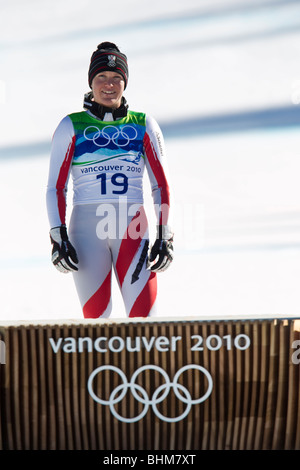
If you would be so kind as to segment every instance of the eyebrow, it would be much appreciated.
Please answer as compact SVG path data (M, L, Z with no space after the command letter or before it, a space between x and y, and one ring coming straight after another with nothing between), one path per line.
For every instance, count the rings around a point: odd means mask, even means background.
M117 77L118 77L122 78L121 74L118 73L118 72L114 72L116 73L112 76ZM106 73L106 71L102 71L104 72L100 72L95 76L101 75L105 75Z
M124 80L122 76L121 75L117 73L114 75L110 77L109 77L104 73L100 73L95 76L95 77L102 78L102 77L106 79L107 80L111 79L114 80L120 80L120 81Z

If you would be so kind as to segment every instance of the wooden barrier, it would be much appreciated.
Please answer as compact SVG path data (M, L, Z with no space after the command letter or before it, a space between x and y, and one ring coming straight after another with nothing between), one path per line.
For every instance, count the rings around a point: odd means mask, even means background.
M62 322L30 324L0 324L0 449L41 450L53 449L144 450L173 450L230 449L235 450L300 449L300 319L274 319L190 320L142 320Z

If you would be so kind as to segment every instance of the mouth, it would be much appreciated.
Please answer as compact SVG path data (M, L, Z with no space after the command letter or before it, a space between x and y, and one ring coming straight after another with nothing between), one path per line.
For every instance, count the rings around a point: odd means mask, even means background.
M102 93L106 95L112 95L116 93L113 91L104 91L103 89Z

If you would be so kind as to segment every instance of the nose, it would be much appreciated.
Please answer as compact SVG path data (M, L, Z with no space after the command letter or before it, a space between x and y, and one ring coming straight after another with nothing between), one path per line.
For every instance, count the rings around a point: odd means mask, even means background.
M114 81L112 77L107 77L104 82L104 84L108 86L112 86L114 85Z

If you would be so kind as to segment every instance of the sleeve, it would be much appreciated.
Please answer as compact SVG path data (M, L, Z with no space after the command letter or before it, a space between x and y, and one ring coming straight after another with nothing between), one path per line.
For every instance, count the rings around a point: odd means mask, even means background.
M73 125L71 120L67 115L60 123L54 133L52 142L46 198L47 210L50 228L56 227L66 223L66 205L67 189L71 166L75 145L75 134Z
M146 158L145 160L152 190L152 194L158 226L164 226L163 230L164 238L169 238L172 236L171 219L171 197L169 183L169 178L165 152L165 148L164 139L160 127L152 117L146 116L146 130L144 138L144 149Z

